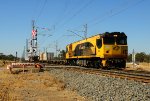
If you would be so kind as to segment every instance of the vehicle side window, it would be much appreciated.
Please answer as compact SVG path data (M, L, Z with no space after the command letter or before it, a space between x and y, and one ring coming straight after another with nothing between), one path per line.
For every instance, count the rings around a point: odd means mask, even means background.
M94 47L92 44L93 43L87 42L82 44L87 48Z
M97 39L96 42L98 48L101 48L102 46L102 40L101 39Z

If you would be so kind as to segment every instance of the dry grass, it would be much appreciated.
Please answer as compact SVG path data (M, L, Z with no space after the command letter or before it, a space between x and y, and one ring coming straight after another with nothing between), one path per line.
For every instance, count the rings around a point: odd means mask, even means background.
M11 74L10 72L4 71L0 71L0 101L26 101L30 100L31 101L35 100L42 101L49 101L51 97L52 98L56 99L51 101L69 101L75 98L78 99L80 99L80 101L84 101L84 99L73 92L69 91L69 92L65 90L65 85L63 82L63 81L57 79L53 76L48 73L48 72L37 73L25 72L27 73ZM60 100L61 99L63 100Z
M28 74L16 74L14 75L9 73L3 72L2 71L0 76L1 80L0 85L1 85L0 90L0 98L2 101L19 100L23 99L25 97L22 97L21 93L23 93L23 92L19 90L23 89L28 91L32 90L34 91L38 90L41 91L41 90L50 88L51 87L55 87L59 89L61 89L62 88L61 83L63 82L58 82L60 81L56 79L48 74L47 73L42 75L43 76L38 76L38 74L36 74L36 75L32 73ZM15 91L16 93L13 92Z
M128 69L127 67L128 70L132 70L145 71L150 71L150 63L139 63L137 66L137 64L133 66L133 64L129 63L131 64L127 64Z
M0 74L1 74L0 77L0 99L3 101L10 101L11 100L10 95L10 85L12 82L12 81L6 78L10 78L10 75L6 74L5 73L1 71Z

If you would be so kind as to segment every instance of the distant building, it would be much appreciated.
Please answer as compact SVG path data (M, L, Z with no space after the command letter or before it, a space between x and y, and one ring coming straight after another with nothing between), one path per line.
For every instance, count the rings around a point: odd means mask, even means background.
M54 53L52 52L44 52L40 54L40 61L49 61L54 59Z

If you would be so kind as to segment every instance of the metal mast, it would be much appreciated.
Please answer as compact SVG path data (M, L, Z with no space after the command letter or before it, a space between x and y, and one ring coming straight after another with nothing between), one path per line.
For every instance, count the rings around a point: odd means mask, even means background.
M37 48L37 29L35 27L35 22L33 19L32 24L32 30L31 37L30 48L30 52L28 58L29 56L29 60L30 62L37 61L38 61Z
M85 24L84 27L85 30L83 31L84 33L85 40L87 37L87 24Z
M133 68L135 65L135 52L133 48L132 56Z

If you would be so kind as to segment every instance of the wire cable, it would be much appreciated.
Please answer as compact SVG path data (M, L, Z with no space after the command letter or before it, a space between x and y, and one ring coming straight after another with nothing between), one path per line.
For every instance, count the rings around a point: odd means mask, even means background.
M47 1L48 0L45 0L41 9L38 15L36 20L34 21L38 22L39 18L42 14L46 5Z
M144 1L146 0L139 0L139 1L132 3L134 4L129 4L124 7L122 5L121 8L117 11L116 9L116 11L112 9L110 10L107 16L103 18L98 21L94 22L96 23L91 24L91 27L90 28L95 25L100 23L106 20L107 20L107 19L120 14L125 11L131 8L132 7L133 7L139 4Z
M69 23L73 18L77 16L84 10L89 7L90 3L91 5L94 0L90 0L86 3L79 9L68 19L63 23L60 25L61 27L60 26L58 30L56 31L61 30L59 29L64 27L64 25L65 25Z

